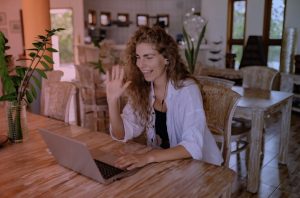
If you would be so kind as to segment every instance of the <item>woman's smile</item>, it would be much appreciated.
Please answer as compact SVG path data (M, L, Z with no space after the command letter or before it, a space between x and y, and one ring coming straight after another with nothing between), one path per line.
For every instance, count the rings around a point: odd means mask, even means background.
M160 78L166 75L166 71L165 66L167 62L165 58L160 54L155 49L153 44L143 43L141 43L137 45L136 50L136 64L137 66L143 74L144 77L146 81L155 81Z

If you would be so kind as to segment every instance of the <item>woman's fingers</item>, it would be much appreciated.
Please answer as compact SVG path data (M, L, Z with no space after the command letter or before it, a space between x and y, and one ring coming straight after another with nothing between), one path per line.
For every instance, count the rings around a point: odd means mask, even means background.
M123 86L123 90L126 90L127 88L131 83L131 81L127 81Z
M115 80L116 78L116 66L113 66L112 69L112 79L110 80Z

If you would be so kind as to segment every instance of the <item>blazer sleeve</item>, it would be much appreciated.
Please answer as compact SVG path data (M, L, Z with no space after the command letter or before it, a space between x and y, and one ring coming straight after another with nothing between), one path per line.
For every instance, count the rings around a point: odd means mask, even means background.
M181 142L179 142L179 145L182 145L191 155L193 159L201 160L203 158L203 154L204 136L206 132L207 126L206 122L205 113L203 107L202 97L199 89L197 85L190 85L189 87L184 89L181 94L178 98L181 104L178 110L182 113L179 114L178 120L181 124L182 128Z

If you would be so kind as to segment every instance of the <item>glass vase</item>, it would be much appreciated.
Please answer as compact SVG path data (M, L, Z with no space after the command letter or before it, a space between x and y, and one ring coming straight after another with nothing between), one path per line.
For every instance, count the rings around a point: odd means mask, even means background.
M8 137L11 143L19 143L21 142L28 137L28 130L26 112L26 104L24 103L18 104L20 103L14 102L9 102L6 109L8 126Z

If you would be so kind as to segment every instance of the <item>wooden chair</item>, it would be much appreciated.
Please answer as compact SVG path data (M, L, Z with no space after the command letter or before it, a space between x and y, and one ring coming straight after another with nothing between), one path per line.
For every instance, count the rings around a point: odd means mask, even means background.
M75 66L78 76L78 81L77 85L79 89L80 101L80 111L82 123L82 126L88 127L88 123L87 116L88 114L92 114L93 120L92 119L93 125L93 130L98 130L98 121L104 121L104 126L106 130L106 117L108 110L108 106L106 97L105 88L102 84L96 84L97 80L95 78L95 72L98 72L91 67L86 65L77 65ZM103 117L102 120L99 116L99 113L103 113Z
M216 78L207 76L196 76L197 80L201 83L199 84L212 85L219 85L224 86L228 88L231 88L234 84L236 82L220 78Z
M235 140L231 132L231 126L233 115L237 105L240 95L235 92L229 88L225 87L221 85L214 85L210 83L201 83L201 91L203 100L203 104L206 116L207 123L209 128L213 134L217 142L221 143L221 147L222 155L224 160L223 165L227 167L229 166L230 157L231 149L231 141Z
M49 82L46 87L42 88L45 90L45 104L43 112L44 112L44 115L49 117L69 123L69 113L71 101L72 97L75 97L76 91L76 87L73 83L69 82Z
M231 124L231 142L236 142L238 147L234 150L230 150L232 154L240 152L246 149L248 145L249 141L249 137L248 136L251 128L247 123L236 121L234 117ZM220 86L226 88L231 89L235 82L233 81L228 80L224 79L211 77L205 76L198 76L197 78L202 86L205 85L216 86Z
M41 93L41 102L40 104L41 114L44 115L45 103L45 90L49 83L53 82L57 82L61 81L62 76L64 75L63 71L59 70L54 70L50 71L46 71L47 79L42 78Z
M268 92L272 90L273 84L275 77L280 73L276 70L265 66L248 66L241 69L241 70L243 74L243 82L242 86L245 88L254 89L264 90L264 91ZM234 124L236 130L244 131L242 130L249 130L247 129L252 127L250 122L251 118L234 118L235 123ZM269 114L265 117L268 118L272 116ZM264 137L263 140L262 144L264 144ZM239 143L244 143L245 145L245 142L241 142ZM263 131L265 131L265 126Z
M279 73L275 69L269 68L265 66L249 66L241 69L241 70L243 74L243 85L241 85L245 88L249 88L266 90L270 91L272 89L273 83L275 76Z

